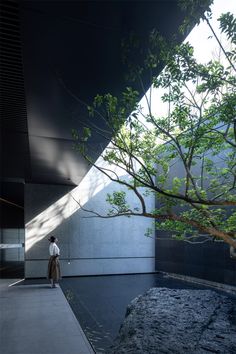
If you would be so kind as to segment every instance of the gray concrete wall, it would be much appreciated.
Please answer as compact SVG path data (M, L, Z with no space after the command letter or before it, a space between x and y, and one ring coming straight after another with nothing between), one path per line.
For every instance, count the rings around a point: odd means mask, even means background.
M121 217L109 219L93 218L88 218L88 213L82 211L74 199L78 201L87 209L95 210L101 213L106 213L108 207L105 201L107 192L111 192L118 187L111 183L102 175L91 169L80 185L72 190L66 186L26 184L25 189L25 240L26 244L25 263L25 277L42 277L46 275L48 257L49 235L56 235L59 240L58 245L62 251L60 259L63 276L109 274L142 273L155 271L155 243L154 238L148 238L144 235L147 228L151 226L151 220L140 217L133 217L129 218ZM154 208L155 202L153 197L148 197L147 202L149 208ZM129 201L131 205L138 206L137 202L130 194Z

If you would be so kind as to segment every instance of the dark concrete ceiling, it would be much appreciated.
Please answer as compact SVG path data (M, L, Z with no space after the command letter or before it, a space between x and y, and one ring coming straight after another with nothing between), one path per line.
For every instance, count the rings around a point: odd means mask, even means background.
M144 47L147 34L155 27L166 37L176 32L183 16L174 0L140 1L117 1L29 1L13 2L5 1L2 7L6 20L0 28L6 27L15 48L9 48L6 59L6 64L14 77L12 85L7 81L3 89L7 87L10 95L5 97L3 108L5 119L2 165L2 179L6 181L24 181L33 183L78 184L90 168L72 148L71 128L80 128L88 118L85 105L91 103L95 94L109 92L117 94L126 86L125 78L126 68L122 63L121 41L132 30L142 37ZM102 142L98 139L94 139L94 149L98 151L97 146ZM21 57L23 65L20 73ZM6 116L6 112L11 112L11 116Z

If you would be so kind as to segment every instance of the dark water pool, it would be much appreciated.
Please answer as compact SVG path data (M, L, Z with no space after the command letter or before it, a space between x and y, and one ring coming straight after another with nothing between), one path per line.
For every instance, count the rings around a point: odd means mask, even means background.
M124 318L127 306L131 300L140 295L152 287L163 287L175 289L210 289L206 286L196 285L192 283L172 278L158 273L153 274L118 275L108 276L97 276L79 277L63 278L60 284L63 291L74 313L96 353L105 353L117 335L121 324ZM228 296L230 295L220 291L218 291ZM236 300L236 296L232 296Z

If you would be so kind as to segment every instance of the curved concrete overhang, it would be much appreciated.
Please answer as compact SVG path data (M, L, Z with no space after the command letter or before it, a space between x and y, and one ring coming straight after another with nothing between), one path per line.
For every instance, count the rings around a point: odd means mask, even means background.
M72 147L73 143L71 133L72 128L80 129L88 119L86 105L91 103L95 95L109 92L118 96L127 85L125 78L128 69L122 62L121 42L132 30L141 40L141 45L145 48L150 30L155 28L167 38L176 33L184 17L175 0L152 1L4 1L1 5L3 20L1 26L3 33L7 33L6 49L7 53L2 71L7 67L11 82L2 82L1 91L10 93L3 97L4 103L2 104L5 121L2 131L4 138L3 146L1 179L5 181L16 182L78 185L90 167ZM94 136L91 149L95 151L94 158L98 157L101 151L100 146L106 146L106 142L99 136ZM148 89L148 82L144 76L144 83ZM137 57L137 62L141 62L143 58Z

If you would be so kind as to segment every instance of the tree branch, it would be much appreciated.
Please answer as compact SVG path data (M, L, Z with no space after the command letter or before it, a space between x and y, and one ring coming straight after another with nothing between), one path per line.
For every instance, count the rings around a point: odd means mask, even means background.
M164 215L147 213L147 212L138 213L131 211L109 215L103 215L96 212L95 211L84 208L80 203L80 202L75 199L71 193L72 197L80 207L81 209L82 210L90 213L94 215L86 217L88 218L99 217L99 218L108 219L123 216L139 216L160 220L170 220L182 222L189 225L194 227L212 236L214 236L218 237L223 240L227 243L235 248L236 248L236 240L235 240L227 233L217 229L213 227L208 227L201 225L198 221L194 220L190 220L180 216L178 216L175 214L162 214Z
M213 34L219 45L228 61L230 65L234 70L236 73L236 69L234 65L228 55L221 43L212 26L211 25L211 24L208 18L204 15L203 17L207 23Z

